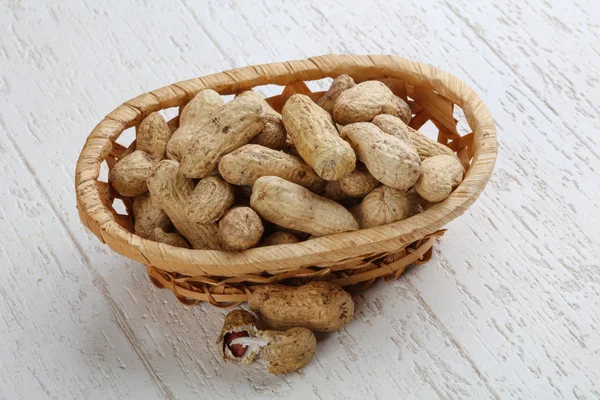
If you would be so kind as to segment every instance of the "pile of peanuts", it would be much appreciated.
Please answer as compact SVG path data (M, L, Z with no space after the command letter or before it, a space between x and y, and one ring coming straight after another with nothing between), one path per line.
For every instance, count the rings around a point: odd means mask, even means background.
M312 238L378 226L405 219L446 198L461 183L465 170L450 148L430 139L408 126L412 115L408 104L381 81L367 81L357 84L346 74L336 78L327 92L316 102L306 95L294 94L285 102L280 115L257 92L245 91L226 104L221 95L210 89L200 91L182 110L177 128L173 133L160 113L151 113L138 125L135 151L121 158L110 171L110 184L121 196L133 198L134 232L141 237L179 247L233 251L255 247L294 243Z

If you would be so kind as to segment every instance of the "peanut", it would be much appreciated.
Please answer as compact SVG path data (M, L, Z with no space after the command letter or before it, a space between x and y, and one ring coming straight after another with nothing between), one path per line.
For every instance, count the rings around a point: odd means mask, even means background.
M216 224L198 224L189 220L185 212L189 198L194 188L194 182L182 175L179 171L179 164L173 160L163 160L156 165L147 182L149 191L151 196L165 212L171 220L177 231L187 239L194 249L219 249L218 238L218 229Z
M253 138L250 143L259 145L273 149L278 150L283 148L286 142L287 136L282 120L281 114L275 111L265 100L261 95L250 90L240 94L239 97L244 97L255 100L262 105L265 124L264 129Z
M141 123L137 131L136 150L120 159L111 170L109 175L109 179L112 186L120 195L128 197L135 197L140 196L148 191L146 180L151 173L154 165L163 158L167 142L170 136L170 130L164 118L158 113L154 112L145 118Z
M303 160L280 151L274 150L258 145L248 144L223 157L219 164L219 172L223 178L228 182L237 185L252 185L256 180L262 176L277 176L305 187L316 193L322 192L325 183Z
M263 348L261 358L266 361L269 373L278 374L286 374L297 370L307 365L312 359L316 351L316 339L313 333L308 329L300 327L295 327L283 332L269 330L263 331L259 336L268 343Z
M364 197L380 184L366 168L363 164L357 164L357 168L349 175L341 179L339 183L340 188L343 193L350 197Z
M429 138L405 124L400 120L392 116L386 115L379 115L371 121L380 128L384 132L403 140L407 141L413 145L422 162L426 158L432 157L438 155L454 155L454 152L446 146L436 141Z
M222 156L245 144L266 127L263 118L263 108L261 104L245 97L238 97L219 108L211 117L207 123L201 128L200 133L192 138L182 158L180 167L182 174L189 178L201 178L210 174L216 167Z
M299 94L294 94L286 101L282 111L283 122L289 136L301 157L311 166L320 177L326 180L338 180L349 174L355 167L356 157L349 144L342 139L337 131L329 114L316 104L307 96Z
M342 92L335 102L334 107L333 114L335 122L344 125L359 122L368 122L373 120L373 118L380 114L390 114L409 121L411 117L410 108L402 99L397 96L384 84L378 81L366 81Z
M252 195L250 201L251 206L263 219L285 227L320 236L336 233L357 230L359 226L351 214L342 206L333 201L317 195L301 186L274 176L266 176L260 178L254 183Z
M135 151L125 156L116 163L110 171L109 178L111 185L116 192L123 196L132 197L137 197L142 195L147 192L146 179L150 174L154 165L154 160L147 153L140 151Z
M234 191L232 186L217 176L210 176L200 180L189 197L185 212L189 220L195 223L203 224L216 222L223 217L234 201Z
M260 246L270 246L284 244L291 244L299 242L299 238L290 232L282 231L276 231L265 238L260 244Z
M154 200L146 193L142 196L136 197L133 203L134 225L134 230L135 234L146 239L150 239L154 232L155 228L167 229L170 226L171 222L166 214Z
M417 193L424 199L430 202L439 202L447 198L450 194L462 181L464 174L464 168L457 157L448 155L438 155L424 160L422 164L422 172L420 177L414 187Z
M264 229L261 219L255 211L248 207L235 207L228 211L226 215L219 221L219 237L223 248L227 250L243 250L255 246L259 241L262 236Z
M173 232L165 232L161 227L156 227L151 237L151 240L162 243L170 245L176 247L186 248L188 249L192 247L189 244L182 236L177 233Z
M354 304L350 295L338 286L325 282L320 281L309 283L299 287L291 287L275 284L261 286L248 297L248 305L268 328L281 330L293 327L303 327L315 332L330 332L341 328L352 319L354 312Z
M330 87L316 103L328 112L328 113L333 114L333 110L335 102L342 92L357 85L354 80L349 75L343 74L336 77L333 81Z
M202 128L209 120L212 114L224 103L220 94L211 89L203 89L183 108L179 121L179 127L173 134L167 145L166 153L168 158L180 162L193 137L199 135Z
M415 151L410 145L391 135L386 134L373 124L363 122L347 125L341 130L356 152L358 159L364 163L371 174L379 181L388 186L406 191L417 181L420 173L420 159Z
M244 310L232 310L225 318L223 326L217 342L220 344L220 350L222 355L225 360L229 360L246 364L251 363L259 354L261 349L260 345L246 346L239 344L231 344L236 339L246 337L256 337L258 331L254 315Z
M171 135L170 130L164 118L159 112L152 113L142 120L136 134L136 150L144 152L149 155L151 159L157 161L163 159L165 152L167 143Z
M380 186L367 195L359 205L352 209L352 212L359 224L361 229L365 229L398 221L406 218L412 215L414 211L414 205L402 190L390 188L385 186Z
M254 316L245 310L234 310L226 316L218 341L221 353L224 359L246 364L253 362L259 355L266 362L269 373L280 374L293 372L305 366L310 362L316 351L316 339L313 333L305 328L293 328L284 332L269 330L261 331L256 328L256 322Z

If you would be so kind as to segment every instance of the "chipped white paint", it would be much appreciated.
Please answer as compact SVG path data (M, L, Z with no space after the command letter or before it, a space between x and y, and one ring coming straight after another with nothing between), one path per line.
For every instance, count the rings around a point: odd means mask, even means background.
M57 3L11 0L0 5L0 273L0 398L181 398L422 398L558 398L595 399L600 397L600 208L599 103L600 30L595 17L600 14L600 3L590 0L524 2L511 0L493 2L416 0L405 2L298 2L239 1L177 2L69 1ZM392 53L431 63L460 76L484 98L497 122L501 147L495 175L478 202L462 217L451 223L431 262L393 283L379 283L356 298L357 318L340 332L320 336L316 359L302 372L281 377L267 375L259 365L243 368L221 362L214 345L224 312L206 305L191 308L180 305L169 291L158 291L149 282L142 266L113 254L82 228L77 217L72 183L75 162L86 137L96 123L115 106L136 95L179 80L244 65L301 58L327 53Z

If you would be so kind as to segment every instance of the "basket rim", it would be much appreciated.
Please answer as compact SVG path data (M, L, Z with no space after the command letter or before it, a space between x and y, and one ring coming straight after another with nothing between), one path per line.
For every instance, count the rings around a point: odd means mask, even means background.
M247 66L176 83L139 96L124 103L107 115L90 134L79 156L75 177L77 204L81 221L104 243L116 252L134 260L169 271L189 275L214 275L233 276L268 271L274 273L297 268L304 265L327 265L361 255L389 251L412 242L440 228L463 213L478 197L489 180L494 167L498 149L494 122L486 106L476 93L459 79L448 73L433 66L391 55L324 55L303 60ZM423 212L405 220L382 226L318 238L298 243L256 248L234 252L182 249L144 239L128 231L117 223L109 208L102 201L98 182L101 164L112 151L112 143L123 130L136 125L151 112L184 104L202 89L210 88L224 95L238 93L256 86L268 84L285 85L293 82L331 78L345 73L363 80L387 77L400 79L411 85L430 89L461 107L473 132L474 152L471 165L463 181L448 198Z

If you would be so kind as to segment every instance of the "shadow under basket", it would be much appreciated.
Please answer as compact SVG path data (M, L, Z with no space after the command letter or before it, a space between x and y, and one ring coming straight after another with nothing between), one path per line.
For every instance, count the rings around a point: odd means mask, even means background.
M75 181L78 210L82 223L103 242L116 252L146 265L151 280L156 286L170 288L182 303L192 305L205 300L216 306L231 306L246 301L248 294L261 285L271 283L297 285L316 280L328 281L352 290L366 289L379 277L388 280L397 279L410 264L423 264L431 258L433 242L444 233L443 226L463 213L477 198L490 178L498 154L494 122L486 107L478 96L460 80L437 68L395 56L383 55L358 56L346 55L326 55L301 60L244 67L181 82L141 95L119 106L102 120L90 134L78 160ZM182 249L144 239L132 233L132 199L120 197L100 176L103 162L110 170L118 159L134 149L135 141L127 147L116 142L125 129L136 127L149 113L169 108L185 106L200 90L210 88L224 95L236 94L263 85L278 85L283 87L282 94L266 100L278 111L293 93L305 94L316 100L323 92L312 93L304 82L334 77L347 73L358 82L369 80L381 80L410 105L413 115L410 125L417 130L430 121L438 132L437 140L455 151L467 171L464 180L447 199L410 218L383 226L318 238L298 243L255 248L239 252ZM460 136L454 116L455 107L462 109L471 132ZM173 131L178 126L178 116L168 122Z

